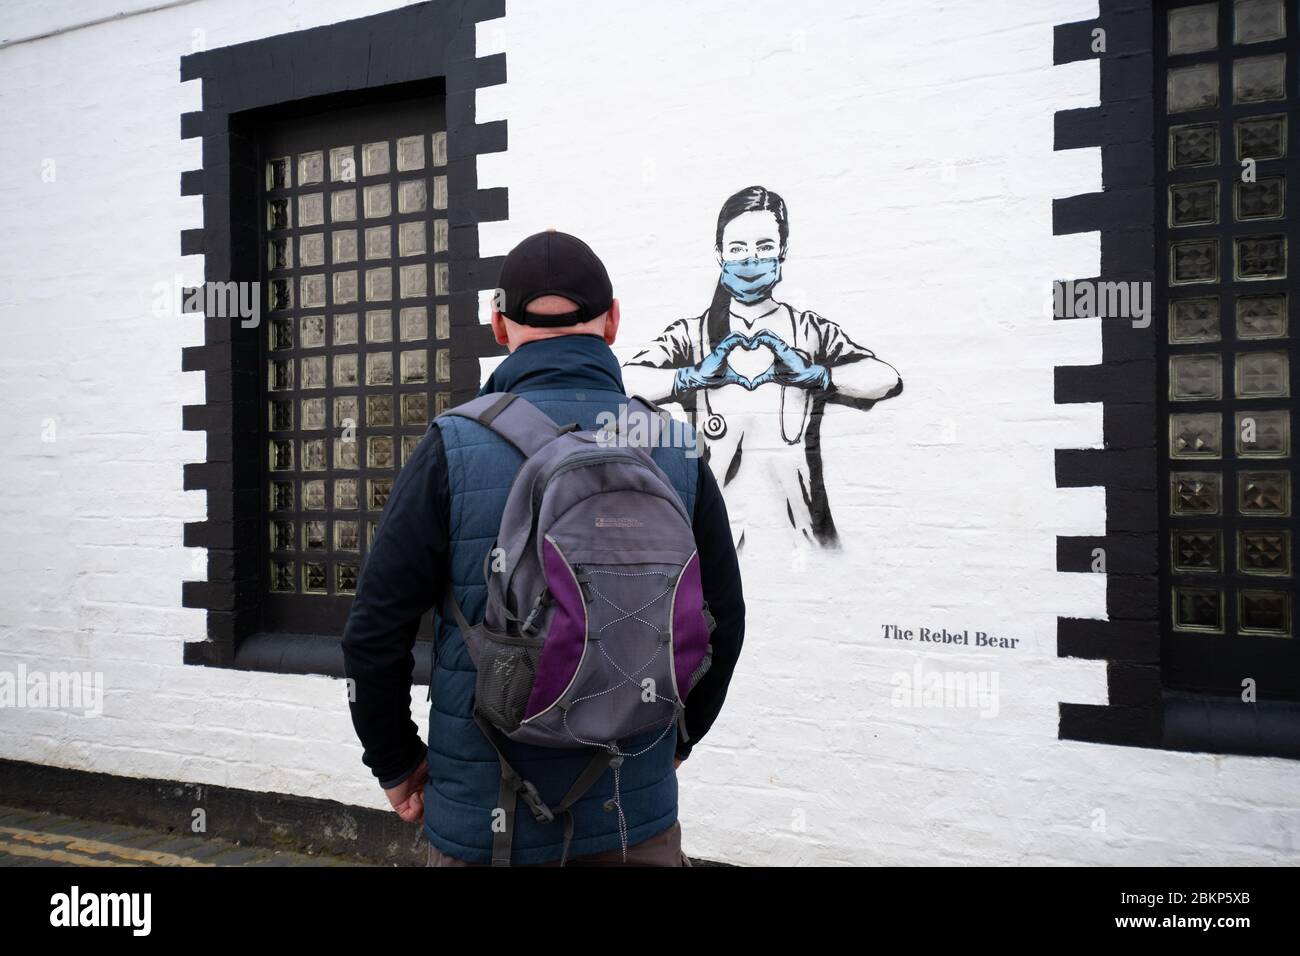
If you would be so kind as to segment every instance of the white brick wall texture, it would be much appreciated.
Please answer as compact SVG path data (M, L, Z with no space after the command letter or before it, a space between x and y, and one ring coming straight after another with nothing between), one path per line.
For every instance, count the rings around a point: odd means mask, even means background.
M482 227L483 254L501 254L526 233L552 226L586 237L607 262L623 307L622 356L675 319L703 312L717 278L712 231L723 198L760 183L784 195L791 213L790 251L778 297L825 315L901 371L905 393L866 412L832 407L823 426L825 476L843 550L791 549L776 502L744 502L758 522L742 561L750 615L746 647L720 720L680 773L685 847L692 855L743 864L1275 863L1300 861L1300 765L1287 760L1184 754L1058 740L1057 702L1105 703L1104 663L1056 657L1056 616L1104 617L1104 576L1056 573L1055 535L1101 533L1105 508L1100 489L1056 490L1052 450L1101 444L1100 407L1054 405L1052 367L1100 360L1099 330L1093 321L1052 322L1046 305L1052 279L1097 274L1097 235L1051 237L1051 199L1100 189L1100 151L1052 152L1053 111L1097 103L1097 63L1052 67L1052 25L1096 16L1084 0L966 4L927 0L903 4L558 0L508 0L505 18L478 26L478 54L507 53L508 83L479 92L479 121L508 120L509 151L479 159L480 187L508 186L511 220ZM107 693L100 718L40 709L0 709L0 756L45 764L387 806L361 761L339 680L183 666L182 643L204 637L204 612L180 608L181 581L201 576L204 555L182 547L182 524L204 518L204 494L182 491L182 464L205 457L203 434L181 431L181 406L203 402L202 375L180 372L181 347L202 342L200 318L157 318L150 309L156 282L200 282L202 259L179 256L178 232L202 225L199 198L179 196L179 172L200 167L199 141L179 139L179 114L200 108L199 84L178 82L181 54L367 15L397 5L373 0L201 0L177 5L9 2L0 18L0 156L0 390L5 493L0 499L0 669L102 671ZM962 707L896 706L896 685L919 665L925 673L978 672L998 680L996 715ZM883 639L884 624L990 632L1018 639L1016 650L932 647ZM746 448L746 466L761 467L775 449ZM417 688L415 719L428 725Z

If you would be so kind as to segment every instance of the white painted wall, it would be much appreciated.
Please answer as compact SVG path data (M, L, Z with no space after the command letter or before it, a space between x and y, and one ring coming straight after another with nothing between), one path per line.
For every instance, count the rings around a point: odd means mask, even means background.
M827 483L844 550L792 550L780 544L781 515L745 557L749 639L721 719L681 772L685 848L693 855L741 863L1240 863L1300 861L1299 767L1294 761L1190 755L1058 741L1057 701L1105 702L1104 664L1056 657L1056 616L1104 616L1104 578L1055 573L1055 536L1104 530L1101 491L1055 489L1052 449L1100 445L1100 408L1052 404L1052 366L1100 360L1099 330L1093 322L1053 323L1044 304L1053 278L1097 273L1097 236L1051 237L1051 199L1100 188L1099 151L1052 152L1053 111L1097 102L1097 64L1051 66L1052 25L1096 15L1095 2L890 3L508 1L506 18L479 26L479 54L507 53L509 83L479 93L479 120L508 119L510 151L479 160L480 185L509 187L511 221L482 228L484 254L502 254L522 235L551 225L586 237L607 262L624 307L623 355L675 318L702 312L716 280L712 229L723 198L758 182L784 195L791 209L791 246L779 297L826 315L901 371L905 393L867 413L832 408L823 427ZM183 667L181 644L204 636L204 611L180 609L181 582L202 572L202 555L181 547L182 523L204 516L204 494L181 491L182 463L204 458L203 434L181 432L181 405L203 401L202 376L180 373L180 348L202 341L199 319L156 319L150 309L155 282L201 280L202 260L178 255L178 231L201 225L200 199L178 197L179 171L200 166L198 140L179 140L179 114L199 108L199 85L178 83L178 58L200 41L210 48L365 15L400 4L351 0L203 0L60 32L109 15L103 4L6 4L0 39L53 35L0 46L0 150L10 170L0 183L0 439L7 450L0 587L0 670L96 670L106 675L105 715L95 719L47 710L0 710L0 757L386 806L359 758L339 681ZM919 664L928 672L977 671L999 679L996 717L967 708L894 707L894 680ZM932 649L882 639L885 624L987 631L1019 639L1016 651Z

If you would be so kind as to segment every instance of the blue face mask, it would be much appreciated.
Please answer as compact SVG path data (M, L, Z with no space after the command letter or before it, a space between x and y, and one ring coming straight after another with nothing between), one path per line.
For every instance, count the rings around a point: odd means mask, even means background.
M735 300L743 304L752 304L763 300L780 280L781 259L777 258L751 258L741 260L723 262L720 281Z

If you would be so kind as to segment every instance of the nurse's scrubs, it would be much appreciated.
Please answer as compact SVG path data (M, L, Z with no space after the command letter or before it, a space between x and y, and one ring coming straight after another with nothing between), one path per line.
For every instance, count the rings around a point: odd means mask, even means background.
M676 321L623 366L626 390L661 404L680 402L707 445L709 464L724 492L737 548L742 547L748 529L785 527L797 543L833 545L838 541L822 478L819 430L822 410L827 403L844 404L863 409L900 393L903 385L895 369L852 341L837 324L811 311L798 311L774 300L772 311L749 322L729 312L729 325L710 328L709 313ZM679 395L672 390L677 369L697 366L730 331L749 337L768 329L812 362L830 369L831 385L826 391L767 382L751 390L734 383ZM728 366L751 381L774 363L772 350L762 345L750 351L738 346L729 353Z

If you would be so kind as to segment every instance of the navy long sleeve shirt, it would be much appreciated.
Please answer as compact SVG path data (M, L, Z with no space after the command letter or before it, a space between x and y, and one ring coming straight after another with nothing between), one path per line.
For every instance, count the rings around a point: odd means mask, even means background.
M353 724L364 749L363 760L386 789L410 777L425 759L426 748L410 715L414 644L421 617L438 602L448 578L450 497L445 454L439 430L431 427L398 475L364 566L343 639L345 673L353 682L350 707ZM683 758L704 737L720 712L743 642L745 612L741 579L724 500L705 458L701 458L692 527L699 555L703 593L717 624L712 636L712 666L692 691L685 718L689 742L678 740L677 755ZM540 340L520 347L499 366L480 393L563 387L624 391L617 359L602 339L588 334Z

